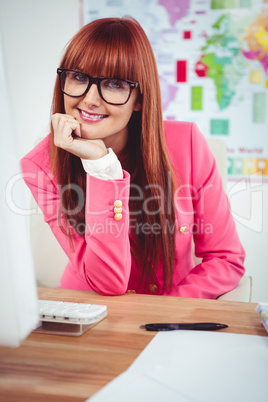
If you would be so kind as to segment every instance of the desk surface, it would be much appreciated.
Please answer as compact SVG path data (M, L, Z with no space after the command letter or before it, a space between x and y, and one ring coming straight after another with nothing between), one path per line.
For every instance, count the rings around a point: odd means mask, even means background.
M141 324L158 321L181 322L191 322L208 321L228 324L229 328L221 331L227 332L267 336L265 331L255 310L257 304L214 300L189 299L172 297L131 294L108 297L85 291L39 288L39 299L59 300L97 304L105 304L108 308L108 317L79 337L60 336L34 333L30 334L20 347L14 349L0 347L0 401L55 401L59 402L84 401L117 376L127 369L156 334L139 328Z

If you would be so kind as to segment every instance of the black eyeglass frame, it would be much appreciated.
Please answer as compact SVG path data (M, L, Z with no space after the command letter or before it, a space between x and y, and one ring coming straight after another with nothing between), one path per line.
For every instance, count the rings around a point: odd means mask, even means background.
M84 96L89 90L92 84L96 84L98 89L99 94L103 101L104 101L108 104L114 105L118 105L118 106L126 104L130 98L131 95L133 90L139 86L139 83L128 80L119 79L119 77L118 80L126 82L130 85L130 89L128 97L126 101L122 103L117 103L109 102L105 100L102 94L100 85L101 81L109 79L117 79L118 78L113 77L114 78L104 77L94 77L84 73L78 70L69 69L65 68L57 68L57 73L59 76L60 80L60 84L61 90L65 95L76 98ZM89 82L85 91L80 95L71 95L67 93L63 90L62 80L62 76L61 74L66 71L70 71L76 73L82 74L88 78Z

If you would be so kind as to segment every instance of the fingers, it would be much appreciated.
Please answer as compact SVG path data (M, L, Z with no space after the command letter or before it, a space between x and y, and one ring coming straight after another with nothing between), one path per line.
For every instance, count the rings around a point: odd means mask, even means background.
M81 127L79 123L76 128L73 130L76 136L81 137L82 137L81 131Z
M91 140L83 138L81 132L81 127L78 121L72 116L66 114L62 114L56 113L51 118L54 134L54 142L55 146L63 149L81 158L86 159L98 159L107 154L107 150L103 140L99 140L95 139Z
M69 115L57 113L53 115L51 119L54 132L54 143L56 146L67 150L73 142L73 137L72 135L73 131L78 137L81 137L80 125L75 118Z

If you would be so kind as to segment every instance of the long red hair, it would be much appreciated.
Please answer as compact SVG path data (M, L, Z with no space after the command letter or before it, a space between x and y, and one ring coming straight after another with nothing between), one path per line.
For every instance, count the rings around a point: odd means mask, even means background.
M171 287L175 255L175 230L166 230L175 226L175 214L173 198L175 183L173 168L168 153L165 138L162 113L160 87L157 68L152 48L146 35L138 22L131 18L104 18L85 25L73 38L70 42L61 61L60 67L79 70L94 76L105 76L131 80L139 83L140 94L142 101L142 108L140 112L134 112L128 125L129 135L128 144L122 153L118 156L124 169L131 173L131 189L129 207L131 212L144 211L135 215L137 225L149 224L151 229L155 223L160 230L154 233L146 234L141 231L133 231L130 237L132 254L141 268L140 284L146 290L149 283L153 283L156 277L159 261L163 267L163 291ZM62 193L62 204L64 208L67 223L69 218L68 211L73 211L77 204L77 193L71 190L71 183L77 184L85 194L86 178L80 159L74 155L55 146L53 139L53 129L51 126L51 154L52 168L58 180L59 184L70 189ZM52 113L65 113L63 96L57 76L53 98ZM85 222L85 212L83 208L75 215L71 215L72 221L76 220L77 225ZM138 185L142 191L144 198L137 201L135 186ZM150 205L150 214L143 210L145 205ZM159 196L159 188L164 198Z

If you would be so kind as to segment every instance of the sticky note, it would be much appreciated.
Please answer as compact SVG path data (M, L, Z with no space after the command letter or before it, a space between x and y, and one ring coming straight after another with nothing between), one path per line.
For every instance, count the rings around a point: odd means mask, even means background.
M210 124L210 131L212 135L229 135L229 120L227 119L211 119Z
M232 8L236 8L236 0L212 0L211 4L211 8L214 9L219 9Z
M265 85L268 90L268 81L267 79Z
M178 60L177 63L177 82L186 82L187 78L187 61L185 60Z
M255 173L256 173L257 169L257 160L254 158L245 158L244 161L244 173L245 175L249 175Z
M193 86L191 89L191 109L194 110L202 110L202 105L203 91L203 87L199 86Z
M244 173L244 167L243 158L234 158L233 160L232 173L236 175L243 175Z
M257 171L261 174L264 175L268 175L268 160L266 159L257 159L256 163L257 167Z
M233 165L234 163L233 158L229 158L228 157L227 162L228 175L232 175L233 173Z
M239 0L239 8L251 8L251 0Z
M192 35L192 32L190 31L184 31L183 35L184 39L191 39Z
M265 93L254 93L253 96L253 122L256 123L264 123L265 121L266 100L266 96Z
M260 70L251 70L250 73L250 83L254 84L257 83L257 84L262 82L262 71Z

